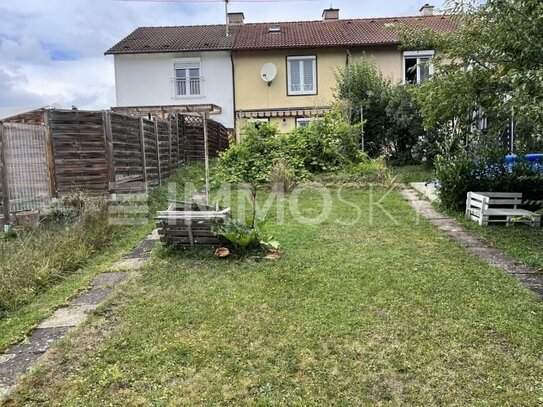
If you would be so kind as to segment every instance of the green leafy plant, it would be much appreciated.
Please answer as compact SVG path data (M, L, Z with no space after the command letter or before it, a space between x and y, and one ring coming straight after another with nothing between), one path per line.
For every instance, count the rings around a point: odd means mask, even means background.
M264 221L257 222L254 226L231 219L229 219L224 222L215 226L214 231L215 234L224 238L229 242L235 252L240 255L244 255L251 251L261 250L278 249L279 247L279 243L273 239L273 236L266 234L262 230L266 222Z

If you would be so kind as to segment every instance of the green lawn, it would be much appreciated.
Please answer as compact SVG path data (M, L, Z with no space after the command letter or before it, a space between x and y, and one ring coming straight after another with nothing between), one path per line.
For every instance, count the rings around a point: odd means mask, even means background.
M481 262L426 222L416 226L412 211L397 193L390 194L383 204L400 223L396 225L374 208L374 224L368 222L369 192L346 190L341 197L362 206L363 219L351 226L336 223L357 217L356 208L335 197L332 214L323 225L300 225L289 214L285 225L268 224L286 251L284 258L276 262L217 260L208 252L190 254L159 250L151 264L131 279L118 295L50 356L44 365L24 380L9 405L68 405L91 406L118 405L365 405L536 405L543 402L543 303L511 278ZM322 200L307 192L301 196L300 207L304 215L317 214Z
M473 232L483 237L493 246L501 250L514 258L521 263L539 269L543 272L543 228L533 228L523 225L516 225L513 227L508 227L500 225L480 226L476 223L468 220L462 217L462 222Z

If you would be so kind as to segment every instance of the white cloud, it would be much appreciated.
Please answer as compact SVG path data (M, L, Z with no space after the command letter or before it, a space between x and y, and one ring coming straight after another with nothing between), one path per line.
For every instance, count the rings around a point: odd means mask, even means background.
M112 57L103 56L103 52L139 26L178 25L224 23L224 6L220 3L206 2L194 3L118 1L112 0L34 0L16 1L0 0L0 107L59 103L64 107L75 105L81 108L106 108L114 104L114 78ZM271 2L230 2L230 11L244 11L247 22L320 19L322 10L330 6L330 0ZM341 18L347 18L416 14L425 0L332 0L333 6L341 9ZM437 1L435 5L440 6L443 1Z

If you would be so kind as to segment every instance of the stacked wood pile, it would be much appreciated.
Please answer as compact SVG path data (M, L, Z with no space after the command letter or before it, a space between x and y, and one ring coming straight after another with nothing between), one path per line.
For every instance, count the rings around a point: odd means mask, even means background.
M160 240L169 245L184 249L207 248L217 248L221 246L221 239L213 233L214 226L223 222L230 217L230 208L219 210L210 206L201 204L181 202L171 202L167 211L161 211L156 218L159 232Z
M12 211L36 209L54 198L76 191L83 191L92 195L106 195L110 193L145 192L147 188L159 185L174 173L176 169L188 162L204 162L203 135L203 118L178 114L171 115L166 119L149 119L124 115L108 111L90 111L45 109L13 118L0 124L0 148L0 162L0 203L8 201L8 195L3 192L11 190L15 180L25 185L24 189L17 189L30 196L38 190L40 199L24 198L19 206L12 205ZM228 145L228 134L223 125L207 119L210 157L214 157ZM32 175L28 176L31 168Z

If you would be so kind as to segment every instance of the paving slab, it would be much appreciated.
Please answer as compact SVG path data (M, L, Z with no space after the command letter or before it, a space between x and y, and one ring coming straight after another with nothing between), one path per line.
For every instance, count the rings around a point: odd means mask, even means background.
M95 287L113 287L117 285L123 281L128 277L128 272L107 272L97 275L93 280L92 285Z
M38 360L43 355L40 353L20 353L14 355L3 363L0 364L0 387L9 387L14 384L19 376L27 372Z
M151 254L152 249L155 247L156 243L159 239L158 231L157 230L156 237L152 234L150 235L137 246L126 258L149 258Z
M146 263L147 259L148 258L127 258L114 263L112 266L113 268L128 269L137 269L141 267Z
M537 294L543 297L543 274L537 270L533 268L519 264L515 260L496 248L490 246L485 239L474 234L454 219L441 214L433 208L430 202L420 199L415 191L411 189L405 189L401 191L402 196L406 199L418 214L426 218L435 226L444 232L452 239L466 247L470 252L485 261L490 265L495 267L509 274L514 277L523 285Z
M97 305L104 301L112 292L114 288L94 288L77 295L71 302L72 304L81 305L87 304L88 305Z
M72 328L67 326L65 327L39 328L34 330L28 337L26 340L18 344L14 345L7 350L7 354L34 353L40 354L45 352L53 343L65 337Z
M86 304L84 305L76 305L58 309L51 317L43 321L38 327L39 328L75 327L84 321L88 314L97 308L97 305L90 305Z

